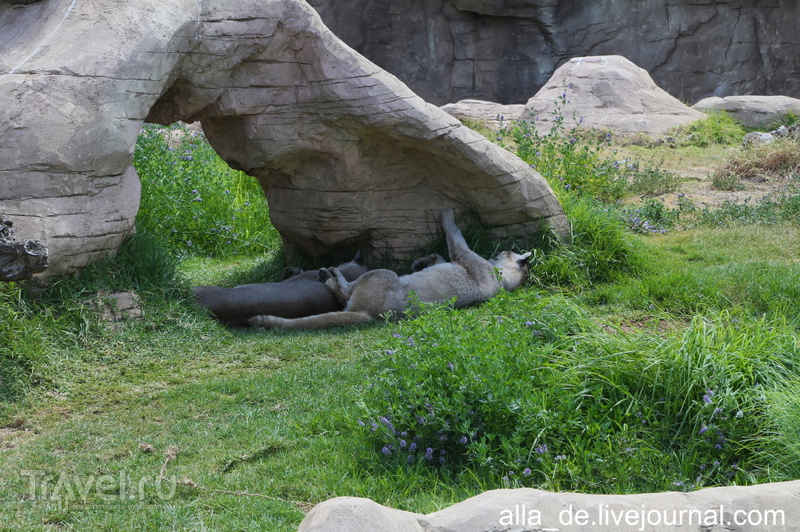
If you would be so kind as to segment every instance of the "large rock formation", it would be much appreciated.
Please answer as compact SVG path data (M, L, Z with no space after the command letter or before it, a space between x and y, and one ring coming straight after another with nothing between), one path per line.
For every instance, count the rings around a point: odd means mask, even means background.
M434 513L424 515L387 508L367 499L344 497L329 500L315 507L300 524L298 532L518 532L550 530L564 532L618 532L623 530L657 532L710 531L743 532L749 531L778 532L800 532L800 481L743 487L710 488L688 493L677 492L629 495L592 495L576 493L554 493L525 488L489 491Z
M753 127L767 127L783 121L791 114L796 118L800 116L800 100L784 96L768 96L748 95L746 96L731 96L723 98L715 97L706 98L697 103L692 107L704 112L715 111L725 111L741 122L746 126Z
M47 0L22 7L0 3L0 209L13 219L20 237L41 239L50 248L50 274L68 271L114 249L132 228L141 186L131 163L135 140L144 120L161 123L200 120L210 142L228 163L258 178L267 193L273 223L287 242L313 254L346 244L363 243L368 251L401 259L436 233L436 215L443 207L475 211L502 234L524 235L550 225L559 235L569 234L565 215L544 179L519 159L482 138L439 109L428 104L392 76L359 55L333 35L303 0L178 0L167 3L156 0Z
M800 34L797 30L800 2L761 1L613 0L580 1L574 0L309 0L332 30L355 49L401 79L425 99L439 105L464 99L478 99L506 103L524 103L544 85L558 66L573 57L621 54L649 72L657 84L669 93L691 103L708 96L756 94L800 96Z
M565 131L577 126L611 130L617 133L641 133L656 135L664 134L671 128L705 118L705 114L687 106L657 86L647 72L622 56L600 56L573 59L558 68L546 85L528 101L520 119L534 123L539 132L549 133L555 119L561 121Z
M510 123L518 121L525 110L525 105L519 104L504 105L480 100L472 100L468 99L442 106L441 109L451 115L463 121L474 120L494 128L504 127Z
M48 251L41 241L35 240L18 241L14 235L13 222L0 212L0 281L8 282L29 279L33 274L40 273L46 270L48 265Z

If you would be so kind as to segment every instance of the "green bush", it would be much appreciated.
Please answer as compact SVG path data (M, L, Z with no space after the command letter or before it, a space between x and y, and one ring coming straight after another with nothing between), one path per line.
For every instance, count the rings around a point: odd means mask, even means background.
M587 195L605 202L611 202L628 195L657 195L676 190L678 183L677 176L660 168L627 159L617 160L609 150L612 145L612 136L610 132L600 136L594 131L585 130L575 126L568 130L564 124L563 110L566 106L569 87L565 87L563 95L555 103L554 119L550 130L545 134L539 132L535 127L538 117L534 117L534 122L521 121L500 132L501 137L510 134L515 142L517 155L543 175L560 196L565 192Z
M142 182L142 201L137 221L137 228L163 238L173 250L182 253L213 256L227 256L235 254L257 254L279 248L280 242L277 232L270 223L267 205L262 191L255 179L231 168L221 160L201 134L193 138L187 132L181 144L175 148L169 147L165 137L180 127L174 126L169 129L146 124L137 142L134 164Z
M612 335L596 329L578 310L560 297L506 294L491 301L479 312L453 312L440 307L399 326L374 364L375 380L364 393L362 427L374 450L390 469L405 464L420 464L457 471L465 467L515 485L596 492L654 491L729 484L763 476L767 465L753 441L767 431L768 421L764 416L764 390L790 375L800 353L796 335L787 327L761 320L744 322L724 312L710 319L696 318L683 335L666 339L651 335Z
M616 211L586 196L565 193L560 200L571 224L572 245L566 245L551 235L538 245L531 260L531 281L542 286L556 286L581 288L597 283L613 281L640 271L644 263L636 242L623 226Z
M676 138L676 143L681 146L692 146L705 147L716 144L721 145L736 145L741 143L746 132L742 124L725 111L710 111L706 118L675 128L669 133Z
M118 252L106 259L95 262L74 275L59 278L50 284L41 295L42 300L49 304L69 304L74 303L83 296L87 297L100 291L109 292L128 290L133 290L141 294L150 293L162 300L166 298L184 298L188 292L188 285L179 270L179 259L172 254L161 238L142 230L126 238Z
M576 127L566 132L562 116L558 114L548 134L540 134L533 123L521 121L511 127L511 133L516 144L518 156L543 175L554 189L559 192L566 191L588 195L607 201L612 201L623 197L627 181L627 170L634 170L624 163L603 158L603 149L610 144L610 133L603 141L595 142L588 136L581 136ZM557 114L564 106L557 103Z
M641 234L654 233L664 233L675 226L678 221L680 213L680 209L670 209L662 202L651 198L642 205L637 207L625 207L620 210L627 228L632 232Z

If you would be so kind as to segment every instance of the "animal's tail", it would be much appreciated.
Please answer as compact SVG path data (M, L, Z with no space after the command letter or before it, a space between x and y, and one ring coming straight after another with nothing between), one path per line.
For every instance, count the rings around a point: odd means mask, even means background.
M287 319L274 316L264 315L252 317L248 322L252 325L267 328L277 328L291 330L301 330L318 329L337 326L343 326L369 322L373 320L368 314L361 312L344 311L340 312L333 312L292 319Z

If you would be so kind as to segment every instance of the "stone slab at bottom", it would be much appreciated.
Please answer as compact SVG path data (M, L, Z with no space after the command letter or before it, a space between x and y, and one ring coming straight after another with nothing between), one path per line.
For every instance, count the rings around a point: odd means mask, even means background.
M669 532L695 531L700 532L800 532L800 480L751 486L739 486L708 488L690 492L673 492L621 495L598 495L575 493L555 493L527 488L491 490L434 513L425 515L388 508L367 499L348 497L333 498L313 508L299 526L298 532L569 532L622 532L626 531Z

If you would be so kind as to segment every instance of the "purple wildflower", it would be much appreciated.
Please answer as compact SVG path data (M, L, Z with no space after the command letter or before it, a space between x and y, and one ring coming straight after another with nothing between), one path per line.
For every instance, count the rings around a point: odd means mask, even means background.
M380 417L379 420L386 425L390 432L394 433L396 432L394 427L390 421L385 417Z
M433 456L433 449L429 447L426 449L425 458L428 461L432 460Z

